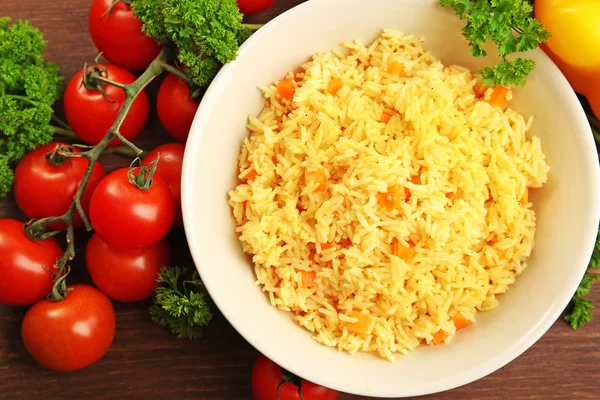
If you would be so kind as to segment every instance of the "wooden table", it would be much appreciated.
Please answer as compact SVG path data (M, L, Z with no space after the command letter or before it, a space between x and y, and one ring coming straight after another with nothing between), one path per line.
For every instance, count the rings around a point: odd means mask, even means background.
M208 329L204 338L196 341L179 340L150 321L146 303L115 304L117 315L117 332L113 345L104 358L87 369L69 374L54 373L41 368L29 357L20 340L20 325L25 309L0 306L0 399L27 400L60 399L252 399L248 378L257 352L237 334L222 316L217 316ZM426 398L441 399L600 399L600 312L595 311L595 322L576 332L560 319L533 348L499 371L468 386ZM64 0L60 1L34 0L1 0L0 15L29 20L44 32L48 41L47 58L57 63L67 80L86 63L94 60L96 52L88 33L87 18L91 0ZM147 149L169 140L159 126L156 116L152 116L138 144ZM300 0L277 0L276 4L263 14L253 17L249 22L264 22L303 1ZM77 244L78 256L74 266L74 279L89 282L82 259L87 234L79 234ZM191 264L182 232L175 232L170 236L179 263ZM0 218L24 218L11 198L0 203ZM128 161L113 155L102 159L103 165L109 170L127 165ZM600 284L591 293L594 300L600 303ZM340 400L359 399L354 396L340 394ZM156 94L156 81L149 93Z

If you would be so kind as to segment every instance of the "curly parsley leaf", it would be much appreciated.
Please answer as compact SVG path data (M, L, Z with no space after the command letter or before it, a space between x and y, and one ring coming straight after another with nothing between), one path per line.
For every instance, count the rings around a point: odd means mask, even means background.
M46 45L43 34L28 22L19 20L12 24L10 18L0 18L0 198L5 196L10 190L14 176L11 168L26 152L51 141L55 130L49 125L53 114L52 106L62 95L62 79L55 64L45 62L42 53Z
M222 65L232 61L236 58L240 44L248 38L257 27L242 24L242 16L235 0L132 0L131 6L137 18L142 22L144 33L160 43L172 42L179 50L178 59L186 68L185 72L197 86L202 87L208 86Z
M210 322L213 316L212 307L212 302L196 271L191 273L185 268L175 266L162 268L158 278L159 285L156 290L150 312L152 319L161 326L167 327L179 338L196 339L202 336L204 327Z
M600 230L599 230L591 260L584 276L573 298L573 302L571 310L565 314L564 319L571 324L573 329L578 329L587 323L591 322L592 318L592 310L595 308L591 299L583 298L589 294L592 284L600 279L600 273L593 274L593 270L600 269Z
M480 74L485 84L491 87L501 85L509 87L520 87L525 85L527 77L536 65L533 60L518 58L511 60L507 59L510 55L535 49L542 43L549 39L550 33L532 16L533 6L526 0L440 0L440 4L444 7L450 7L466 24L462 30L463 35L469 42L471 55L475 57L483 57L488 55L483 46L490 41L496 44L498 53L502 59L498 65L481 69Z

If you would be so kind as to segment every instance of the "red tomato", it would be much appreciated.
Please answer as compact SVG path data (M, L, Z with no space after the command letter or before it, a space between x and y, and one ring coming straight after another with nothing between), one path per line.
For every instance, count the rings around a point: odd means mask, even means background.
M301 400L298 384L302 386L302 398L305 400L335 400L338 396L337 392L312 383L292 375L291 379L298 382L286 382L282 384L278 391L278 387L284 378L282 368L263 355L259 355L254 365L252 373L251 382L252 390L255 400ZM289 381L290 377L288 371L285 371Z
M271 6L276 0L237 0L238 7L243 14L254 14L259 13L265 10Z
M89 164L86 158L72 158L63 160L61 164L55 165L48 160L47 155L60 146L68 146L64 143L50 143L30 152L22 158L15 171L14 193L17 204L27 217L36 219L63 215L70 207L74 197ZM85 188L81 200L82 207L87 216L89 209L89 204L92 193L97 184L103 179L106 173L100 164L96 163ZM77 213L74 220L75 227L84 225L81 218ZM65 224L48 225L49 229L63 229ZM72 148L73 153L80 153L78 149Z
M90 145L95 145L103 138L116 119L125 100L124 90L108 84L102 85L107 96L111 101L106 100L99 90L88 90L82 83L84 71L82 70L73 77L67 86L64 97L64 106L65 114L69 124L78 137ZM143 90L133 103L129 112L119 130L122 135L129 140L133 140L142 130L147 120L149 108L147 95ZM129 84L135 81L136 77L129 71L118 66L107 64L99 64L99 68L107 68L107 78L123 84ZM110 142L109 147L119 146L120 142L117 138Z
M88 19L90 33L93 41L98 50L102 52L104 57L112 63L133 70L145 70L162 49L155 41L142 32L142 23L136 19L129 5L122 1L117 2L109 17L108 11L114 0L93 0Z
M57 259L61 256L63 251L58 243L53 237L40 241L34 241L25 234L23 222L10 219L0 219L0 304L16 306L26 306L38 301L52 291L53 279L51 272L57 273L55 266Z
M160 157L156 173L165 180L169 186L175 202L176 209L175 226L183 226L181 203L181 179L183 158L185 146L179 143L169 143L158 147L149 153L143 160L142 165L148 166L157 159L159 153Z
M42 300L32 306L27 312L22 323L21 332L22 338L27 350L34 359L44 367L58 371L72 371L84 368L99 360L106 352L111 345L115 332L115 315L113 307L109 299L96 289L88 285L72 285L64 300L57 302Z
M163 266L169 265L170 259L170 248L167 241L163 240L154 245L141 250L133 251L114 249L105 243L98 235L94 234L89 240L86 250L86 261L88 271L95 285L105 294L111 298L119 301L130 302L146 299L152 295L157 285L157 276Z
M155 244L164 238L173 225L175 214L175 205L168 184L160 177L155 175L149 190L142 190L128 180L128 169L124 168L115 171L110 174L99 183L92 196L90 206L90 219L94 229L104 242L117 249L128 250L138 250ZM135 168L134 173L139 174L139 168Z
M181 79L173 74L169 74L163 82L159 90L157 100L157 109L159 120L167 132L175 139L182 142L186 141L195 115L200 102L192 100L188 85Z

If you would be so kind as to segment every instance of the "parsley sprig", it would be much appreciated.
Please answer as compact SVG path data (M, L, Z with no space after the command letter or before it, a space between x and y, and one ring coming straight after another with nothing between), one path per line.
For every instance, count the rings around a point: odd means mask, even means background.
M179 338L197 339L202 336L204 327L209 323L213 316L212 307L212 302L196 271L190 273L187 269L175 266L162 268L158 278L159 285L155 291L154 301L150 309L152 319L161 326L167 327Z
M445 7L450 7L461 19L466 20L466 25L462 28L463 35L469 42L471 48L470 52L475 57L485 57L487 53L483 46L490 41L496 44L498 53L503 61L492 67L488 66L478 71L484 83L491 88L500 85L508 87L521 87L525 85L527 77L535 66L535 61L524 58L517 58L509 60L510 55L535 49L550 37L549 33L532 15L533 7L527 0L440 0L440 4Z
M0 18L0 198L4 197L11 189L14 178L13 166L26 152L51 141L54 133L58 130L64 130L50 125L53 115L52 107L62 94L62 79L55 64L45 62L42 52L46 45L43 34L28 22L19 20L11 24L10 18Z
M594 307L592 300L585 298L589 293L594 282L600 280L600 273L593 274L594 270L600 269L600 231L596 240L595 247L589 264L585 274L573 298L573 302L571 310L565 314L564 319L571 324L573 329L578 329L587 323L591 322L592 318L592 311Z

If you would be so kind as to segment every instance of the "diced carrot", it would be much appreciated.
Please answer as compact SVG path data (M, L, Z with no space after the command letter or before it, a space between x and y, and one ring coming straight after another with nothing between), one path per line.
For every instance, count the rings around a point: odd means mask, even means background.
M332 78L329 82L327 91L332 95L336 95L343 85L343 81L341 79L337 78Z
M316 273L313 271L301 271L302 281L303 287L309 288L310 287L316 286L316 282L315 281L316 277Z
M463 195L463 193L461 189L457 189L456 192L450 192L446 193L446 197L451 200L453 200L460 199Z
M278 94L280 98L289 100L292 101L295 93L295 88L292 80L286 79L283 80L279 81L276 86L277 88Z
M382 115L380 118L380 122L387 124L392 117L393 115L388 112L383 111Z
M335 245L334 244L326 243L322 243L320 244L321 250L327 250L327 249L335 247Z
M473 86L473 87L476 97L480 98L484 96L485 93L488 88L484 85L480 83L478 83Z
M411 182L418 185L419 184L421 184L420 175L415 175L411 177Z
M324 168L320 168L315 170L305 170L305 182L308 186L308 184L314 182L318 182L319 186L315 190L315 192L324 192L327 188L327 179L325 173Z
M392 61L388 66L387 71L389 73L395 75L403 76L405 72L405 68L404 64L401 63L396 61Z
M471 321L467 319L459 312L457 314L452 317L451 318L457 330L458 330L462 329L471 324Z
M444 342L448 336L447 333L442 330L439 330L433 334L433 338L432 342L436 345L438 345Z
M372 329L373 322L374 322L373 318L369 315L368 315L354 311L350 314L352 318L357 318L358 320L357 322L351 323L350 322L346 324L348 330L357 334L361 335L365 335L369 334Z
M244 181L251 181L255 180L258 175L257 171L252 168L245 174L245 175L243 178Z
M412 247L408 247L408 248L401 244L399 242L396 238L392 238L392 249L394 254L405 261L405 262L410 263L414 257L415 253L414 249Z
M520 201L520 203L524 206L528 204L529 202L528 193L529 193L528 189L526 189Z
M388 188L388 191L385 193L380 193L377 195L379 204L383 206L388 212L398 208L402 202L402 201L406 200L407 194L406 189L398 185L393 186Z
M508 101L507 96L509 89L503 86L499 85L492 89L492 94L488 97L484 97L484 100L494 107L498 107L504 109Z

